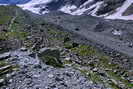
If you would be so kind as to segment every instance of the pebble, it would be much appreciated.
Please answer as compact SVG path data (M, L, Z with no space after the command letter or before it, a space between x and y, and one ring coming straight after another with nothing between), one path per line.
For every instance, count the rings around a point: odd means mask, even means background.
M94 68L93 71L96 72L99 70L96 68Z
M37 76L35 73L34 77L36 78L40 77L39 73Z
M55 76L53 74L49 74L48 76L49 78L53 78Z
M6 52L8 53L0 54L0 60L6 59L10 57L10 52Z
M133 47L133 43L129 43L128 46L128 47L132 48Z
M14 79L10 79L9 82L11 83L13 80Z
M68 67L72 66L72 64L65 64L65 66L69 66Z
M112 34L116 36L121 36L122 35L122 31L120 30L114 30L113 29Z
M0 79L0 83L4 82L4 79Z
M69 61L70 59L70 57L66 57L65 60Z

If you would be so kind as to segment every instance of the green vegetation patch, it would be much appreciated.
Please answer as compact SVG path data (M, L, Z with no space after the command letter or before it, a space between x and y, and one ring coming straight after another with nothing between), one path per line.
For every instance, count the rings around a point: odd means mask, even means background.
M80 46L72 49L73 52L75 52L81 56L92 56L96 55L97 51L96 53L96 49L95 49L91 46L84 45L80 45Z
M122 69L122 68L119 64L115 64L111 62L111 57L110 57L103 53L95 49L94 47L86 45L80 45L76 47L72 48L71 49L72 45L68 42L67 46L72 52L78 54L76 55L80 56L81 60L83 63L85 62L85 64L79 64L80 66L84 67L88 67L88 70L85 70L78 66L76 66L77 64L73 64L73 61L72 63L70 62L72 65L73 66L77 69L81 71L81 73L85 74L86 76L95 83L99 83L103 84L107 87L110 87L114 89L121 89L119 88L131 89L133 85L133 84L130 83L124 76L119 74L119 71L125 73L125 72L129 73L126 70ZM97 70L92 71L96 68ZM86 59L89 58L91 59ZM91 70L89 69L93 69Z

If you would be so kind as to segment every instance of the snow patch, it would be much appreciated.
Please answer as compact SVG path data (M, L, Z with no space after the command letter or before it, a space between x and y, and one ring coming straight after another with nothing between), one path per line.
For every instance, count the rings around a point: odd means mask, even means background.
M71 14L73 10L77 8L75 5L67 5L63 7L59 10L66 13Z
M49 3L54 0L31 0L31 1L25 4L20 4L16 6L18 6L25 10L28 10L34 13L39 14L40 14L40 12L41 8L45 8L45 4ZM46 10L42 13L44 14L49 12L50 11ZM42 7L38 6L38 7L36 6L40 4L44 4Z

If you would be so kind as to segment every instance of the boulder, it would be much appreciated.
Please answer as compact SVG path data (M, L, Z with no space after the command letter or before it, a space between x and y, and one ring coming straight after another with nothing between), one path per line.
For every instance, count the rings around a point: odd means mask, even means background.
M38 55L41 60L48 65L50 65L56 67L63 67L63 64L60 59L60 51L58 49L50 48L46 48L46 49L42 51L42 49Z

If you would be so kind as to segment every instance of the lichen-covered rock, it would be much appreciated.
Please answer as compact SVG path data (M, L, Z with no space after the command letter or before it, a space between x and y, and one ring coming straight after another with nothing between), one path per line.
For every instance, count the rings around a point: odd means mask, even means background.
M57 49L48 49L50 48L46 49L42 52L37 55L41 58L39 59L43 59L41 60L47 64L47 65L51 65L55 67L63 67L63 65L60 59L60 51Z

